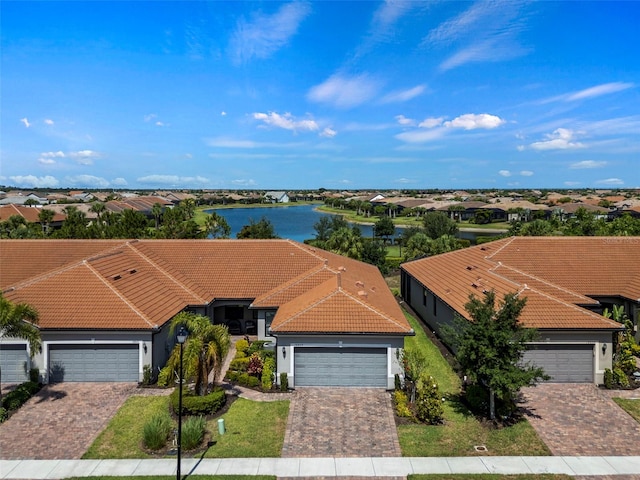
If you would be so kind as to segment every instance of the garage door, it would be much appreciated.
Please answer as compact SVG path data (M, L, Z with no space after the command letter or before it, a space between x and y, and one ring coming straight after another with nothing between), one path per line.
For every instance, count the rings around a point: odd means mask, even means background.
M294 386L328 386L387 387L387 348L326 348L296 347L294 351Z
M594 368L593 345L540 345L535 348L527 351L524 356L524 361L529 361L538 366L542 367L548 375L552 377L550 381L558 383L592 383L594 380Z
M0 355L1 383L21 383L28 380L27 368L29 359L25 345L17 344L2 344L0 347Z
M137 345L50 345L49 350L50 382L75 382L90 381L94 382L109 381L138 381L139 350Z

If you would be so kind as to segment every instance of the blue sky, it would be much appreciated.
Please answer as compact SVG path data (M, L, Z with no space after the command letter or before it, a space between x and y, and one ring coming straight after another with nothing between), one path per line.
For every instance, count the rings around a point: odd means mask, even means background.
M1 1L1 49L0 184L29 188L178 188L249 189L588 188L640 188L640 2L412 1L303 2L105 1Z

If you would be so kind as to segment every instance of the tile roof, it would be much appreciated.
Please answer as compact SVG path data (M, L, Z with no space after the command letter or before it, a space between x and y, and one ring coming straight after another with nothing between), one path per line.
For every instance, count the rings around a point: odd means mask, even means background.
M31 223L39 223L39 213L43 209L39 208L20 205L10 204L4 206L0 206L0 221L4 221L15 215L21 216ZM66 219L66 215L54 211L53 222L60 222ZM46 208L53 211L53 208Z
M40 327L46 329L149 329L163 324L188 305L206 305L215 300L240 299L253 300L256 308L279 308L274 324L283 333L304 327L304 331L327 332L410 334L411 329L384 280L375 267L288 240L0 240L0 286L8 300L32 303L40 313ZM318 295L323 292L331 298L320 301Z
M477 296L486 291L494 289L500 299L508 292L517 292L528 299L520 320L525 324L537 328L570 329L574 328L593 329L614 329L618 324L582 307L599 303L590 297L607 296L622 296L634 301L640 301L640 237L514 237L403 264L402 268L463 316L468 316L464 306L472 293Z

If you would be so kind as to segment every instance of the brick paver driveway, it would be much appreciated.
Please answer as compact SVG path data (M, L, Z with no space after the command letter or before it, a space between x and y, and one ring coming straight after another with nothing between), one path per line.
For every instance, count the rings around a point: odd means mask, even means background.
M359 388L298 388L292 395L286 433L282 453L282 457L324 457L328 456L347 457L370 457L401 456L392 407L390 395L382 389Z
M640 424L612 401L608 392L599 389L593 384L549 384L523 389L526 402L522 405L530 410L529 421L554 455L640 455ZM640 390L636 394L640 398Z
M77 459L81 457L130 394L136 391L136 383L61 383L46 386L17 411L10 419L0 425L0 459Z

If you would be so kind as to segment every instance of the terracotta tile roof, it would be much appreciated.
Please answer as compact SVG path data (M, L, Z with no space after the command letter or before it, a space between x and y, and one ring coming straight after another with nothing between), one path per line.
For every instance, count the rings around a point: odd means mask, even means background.
M288 240L0 240L0 286L10 300L27 302L39 309L42 329L149 329L163 324L188 305L206 305L217 299L255 299L254 306L279 307L277 321L286 322L291 315L297 319L287 323L292 328L298 328L301 320L314 331L410 334L411 330L393 296L375 267ZM333 285L333 300L319 301L319 288ZM289 327L282 326L279 332L287 332ZM333 314L326 314L332 304ZM335 308L344 308L338 314Z
M522 322L531 327L566 329L574 328L601 329L616 328L618 324L577 305L598 304L589 296L622 296L636 301L640 300L640 237L512 237L457 251L403 264L402 268L463 316L469 317L463 307L471 294L478 296L489 290L495 290L499 299L509 292L516 292L528 298L521 317Z
M39 215L41 208L30 207L21 205L9 204L10 205L0 206L0 221L4 221L15 215L21 216L31 223L39 223ZM66 215L54 211L53 222L59 222L66 219ZM53 211L53 209L48 207L46 208Z

